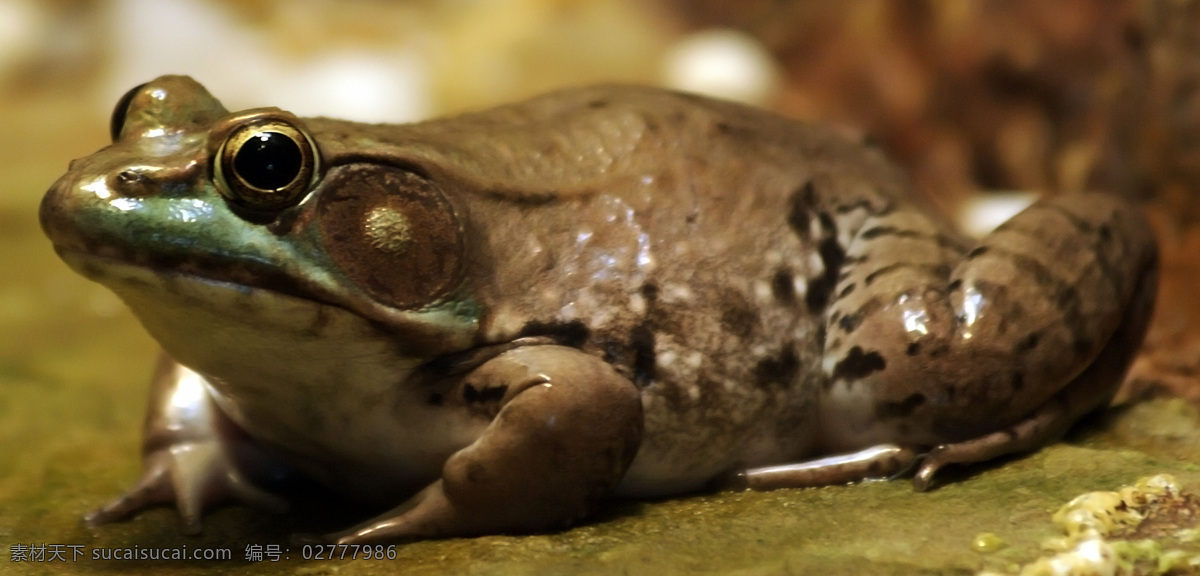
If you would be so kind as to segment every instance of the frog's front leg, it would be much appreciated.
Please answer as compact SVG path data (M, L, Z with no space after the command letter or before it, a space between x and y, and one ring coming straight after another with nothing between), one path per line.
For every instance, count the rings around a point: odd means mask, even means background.
M828 312L824 370L828 379L821 401L821 428L826 452L841 452L881 443L934 448L921 463L914 485L923 490L941 465L987 460L1001 454L1035 449L1057 438L1079 417L1109 402L1145 332L1156 287L1156 248L1148 225L1136 209L1107 195L1085 194L1041 200L988 235L969 251L917 211L899 210L869 218L846 245L845 262Z
M274 510L283 510L287 506L283 500L253 485L234 460L257 460L256 464L268 465L260 451L217 407L210 396L202 376L162 354L155 369L143 440L143 468L140 480L123 495L85 516L85 523L94 526L125 519L148 507L174 502L188 534L199 532L201 515L206 507L228 500L235 500ZM236 458L235 452L240 452L241 458Z
M601 359L572 348L548 345L518 348L504 353L469 373L457 389L467 408L487 411L495 416L480 438L450 457L444 466L441 477L404 504L364 524L325 537L328 541L349 544L432 537L463 536L502 532L530 532L564 527L588 513L596 503L610 494L625 473L637 451L642 435L642 404L635 386Z

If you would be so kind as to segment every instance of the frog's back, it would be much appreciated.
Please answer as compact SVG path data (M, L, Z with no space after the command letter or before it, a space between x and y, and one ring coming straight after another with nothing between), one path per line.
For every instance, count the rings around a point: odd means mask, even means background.
M557 93L484 113L414 125L393 140L458 203L466 216L470 247L469 290L482 306L479 344L508 341L522 336L547 335L605 358L642 390L645 412L645 440L623 487L633 493L673 492L694 488L737 463L758 464L801 456L812 451L816 394L820 384L823 318L843 255L837 241L838 228L890 207L906 195L905 181L879 153L818 129L743 106L648 88L605 86Z

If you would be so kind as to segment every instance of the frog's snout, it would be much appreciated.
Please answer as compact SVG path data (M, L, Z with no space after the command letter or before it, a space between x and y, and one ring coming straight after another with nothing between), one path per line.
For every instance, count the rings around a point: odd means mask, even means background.
M63 205L69 201L67 191L74 187L74 179L71 175L72 171L61 177L51 186L42 200L39 207L39 223L43 231L51 240L57 246L61 244L62 236L72 228L63 221L69 217L70 207ZM73 170L79 160L71 161L71 170Z

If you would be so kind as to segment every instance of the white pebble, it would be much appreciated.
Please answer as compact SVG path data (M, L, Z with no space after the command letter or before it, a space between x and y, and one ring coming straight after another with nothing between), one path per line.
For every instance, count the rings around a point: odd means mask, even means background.
M1027 207L1037 199L1038 195L1030 192L1014 191L1010 192L999 192L979 193L975 194L963 204L959 214L959 224L964 232L974 237L982 237Z
M670 48L664 60L664 82L673 88L756 105L765 104L778 85L780 76L777 65L766 48L753 37L743 32L727 29L712 29L691 34Z

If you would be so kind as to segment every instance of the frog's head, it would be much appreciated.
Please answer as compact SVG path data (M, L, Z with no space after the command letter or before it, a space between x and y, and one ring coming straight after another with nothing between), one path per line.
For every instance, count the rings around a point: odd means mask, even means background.
M117 105L112 121L113 144L74 162L43 199L40 214L42 226L61 256L77 271L116 290L171 353L171 332L196 329L187 325L200 311L212 318L226 317L272 329L304 331L346 312L402 340L408 354L424 357L467 347L476 320L470 298L461 295L465 238L456 208L434 183L418 174L377 159L323 162L322 145L294 115L275 109L257 109L231 114L194 79L167 75L131 90ZM354 137L350 124L321 133L341 149ZM303 326L295 311L300 309L315 310ZM185 337L178 346L193 346Z

